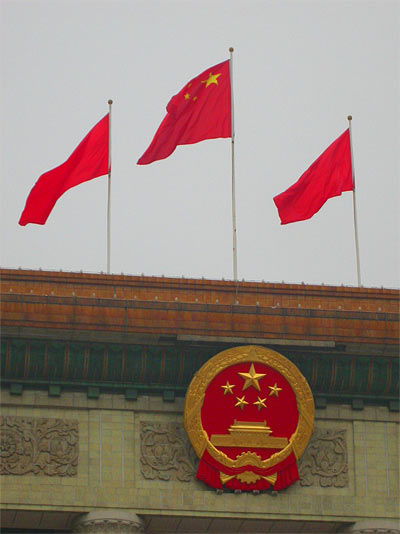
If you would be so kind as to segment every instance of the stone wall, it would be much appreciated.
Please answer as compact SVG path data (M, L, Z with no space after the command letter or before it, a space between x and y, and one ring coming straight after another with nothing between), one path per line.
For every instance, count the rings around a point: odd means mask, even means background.
M300 521L320 521L342 526L359 520L396 521L399 515L399 415L385 407L366 406L363 410L353 410L349 405L332 405L316 410L315 431L307 449L299 464L300 481L279 494L218 494L194 478L197 462L183 430L183 398L166 403L159 397L142 396L135 401L126 400L124 396L102 394L99 399L88 399L85 393L64 392L57 398L49 397L48 392L27 390L20 396L11 395L9 391L2 390L2 412L1 481L3 509L79 513L108 509L134 511L147 520L154 516L205 517L240 519Z

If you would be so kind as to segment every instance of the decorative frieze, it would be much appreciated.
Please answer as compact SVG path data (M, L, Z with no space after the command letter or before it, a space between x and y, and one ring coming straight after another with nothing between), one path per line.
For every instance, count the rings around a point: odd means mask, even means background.
M68 420L11 416L0 416L0 474L5 475L27 475L25 474L56 476L73 476L77 474L78 456L79 451L78 440L79 429L77 420Z
M140 437L141 439L141 472L144 478L148 479L173 480L178 480L182 482L188 482L194 479L197 467L197 458L186 436L183 426L177 423L163 423L146 421L142 421Z
M135 344L129 333L125 342L112 342L121 338L120 333L110 331L107 335L109 341L84 341L84 331L76 332L76 341L66 341L57 336L57 329L44 327L42 335L54 339L23 339L3 323L1 348L4 365L2 369L2 386L20 388L28 379L30 386L39 385L43 378L51 379L62 387L63 391L71 388L71 382L102 383L102 391L111 390L116 383L123 391L127 382L133 390L139 385L140 396L154 393L152 384L156 383L177 394L181 387L187 387L196 371L225 345L216 342L214 346L196 348L196 358L193 358L193 348L189 341L172 346ZM301 351L290 352L290 359L298 368L312 387L314 397L326 399L327 386L338 395L344 394L350 399L353 395L362 395L365 401L390 406L391 411L398 411L398 374L397 370L398 314L358 311L354 313L358 325L361 315L365 316L374 332L383 332L386 358L376 358L374 354L353 358L351 353L337 351L334 356L328 358L304 347ZM158 313L174 314L177 308L182 315L186 306L191 314L194 306L206 319L209 307L222 305L193 303L153 301L139 304L139 300L123 300L123 309L145 305L148 313L152 313L149 307L158 306ZM337 310L315 310L311 311L319 327L343 315L350 333L352 321L348 316L352 312ZM306 322L310 320L310 309L284 309L279 306L275 309L269 307L265 309L284 325L291 313L296 323L302 313ZM3 294L2 299L11 297L18 301L9 303L11 307L30 306L24 299L43 299L45 309L55 297L50 296ZM261 306L245 306L246 314L242 320L260 321L263 316ZM230 324L232 314L239 313L241 306L234 305L226 321ZM112 299L115 314L118 300ZM106 308L99 305L101 311L107 315ZM34 318L37 304L33 305L32 312ZM17 321L18 328L23 331L24 327ZM379 299L388 299L381 292ZM393 343L388 340L391 336L395 337ZM149 319L148 329L154 323ZM260 324L256 324L259 334ZM91 339L89 330L87 336Z
M299 466L300 486L307 486L319 485L322 487L345 487L349 485L348 470L348 458L346 440L346 430L342 429L329 429L315 428L311 439L300 461Z

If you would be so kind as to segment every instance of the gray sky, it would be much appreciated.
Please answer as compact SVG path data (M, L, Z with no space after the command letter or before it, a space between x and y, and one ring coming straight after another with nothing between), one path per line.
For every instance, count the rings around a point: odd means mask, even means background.
M272 198L294 183L327 146L347 128L347 114L352 113L362 282L366 286L399 287L399 175L400 109L399 98L400 2L395 0L295 0L114 0L1 0L2 65L1 80L1 266L13 267L93 271L106 271L106 226L107 180L104 176L71 189L59 199L45 226L31 225L22 228L17 224L30 190L40 175L64 162L92 126L108 112L107 99L113 98L112 151L113 158L111 271L117 273L232 279L231 150L229 139L217 139L178 148L168 159L141 167L136 165L163 118L168 100L197 74L229 57L228 46L234 46L234 90L236 141L236 176L239 279L357 285L351 192L330 200L311 220L282 226Z

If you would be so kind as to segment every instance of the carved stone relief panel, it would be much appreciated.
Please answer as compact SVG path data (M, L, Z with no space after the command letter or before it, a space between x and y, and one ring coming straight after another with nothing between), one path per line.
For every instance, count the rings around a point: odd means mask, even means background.
M77 420L68 420L11 416L0 416L0 474L5 475L27 475L25 474L56 476L73 476L77 474L78 456L79 452L78 439L79 430Z
M348 459L346 439L346 430L342 429L329 429L315 428L311 439L299 463L300 486L308 486L319 485L322 487L334 487L341 488L349 485L348 468Z
M182 425L177 423L166 423L142 421L140 437L141 439L141 454L140 458L141 466L141 472L144 478L149 479L172 480L178 480L182 482L188 482L194 479L197 468L197 457L188 440L184 429Z

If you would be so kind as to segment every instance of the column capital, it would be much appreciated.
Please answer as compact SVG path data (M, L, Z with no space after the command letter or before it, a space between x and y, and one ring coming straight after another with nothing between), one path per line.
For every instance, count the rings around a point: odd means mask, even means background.
M341 532L351 534L400 534L400 529L399 522L395 521L387 520L365 520L353 524L340 531Z
M144 533L144 523L142 519L134 513L132 513L120 510L111 509L109 510L99 510L85 514L76 519L73 524L73 532L81 534L129 534Z

